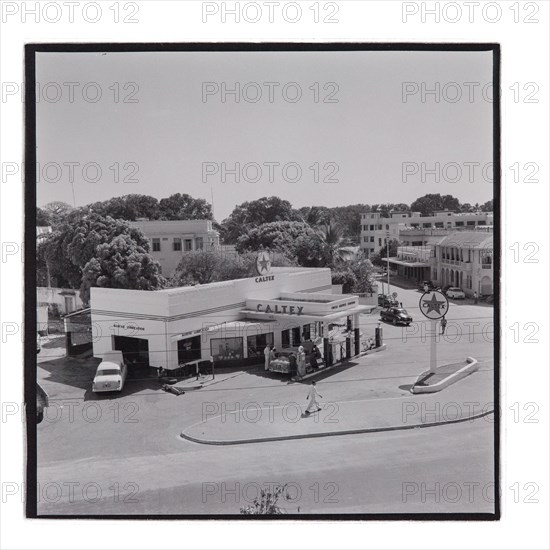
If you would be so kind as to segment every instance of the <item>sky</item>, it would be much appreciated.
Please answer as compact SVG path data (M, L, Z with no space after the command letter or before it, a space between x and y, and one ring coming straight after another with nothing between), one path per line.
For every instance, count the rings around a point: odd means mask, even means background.
M360 203L409 203L427 193L452 194L463 202L482 203L492 198L491 170L493 122L490 83L492 79L492 52L435 52L373 51L369 52L146 52L124 53L38 53L36 62L38 90L37 118L38 206L57 200L78 206L133 192L162 198L179 192L214 202L214 217L221 222L238 203L276 194L297 207L310 205L337 206ZM234 89L240 85L239 102L221 89ZM230 172L238 162L242 170L239 183ZM421 89L434 89L438 83L440 94L422 96ZM439 183L433 173L422 174L422 168L438 171ZM410 93L403 98L404 85ZM299 89L301 98L293 101Z

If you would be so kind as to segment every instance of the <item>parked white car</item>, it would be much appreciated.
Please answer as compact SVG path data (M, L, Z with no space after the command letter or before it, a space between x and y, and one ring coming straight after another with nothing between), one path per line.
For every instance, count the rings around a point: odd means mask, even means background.
M446 294L448 298L455 299L465 299L465 294L463 290L457 287L451 287L447 290Z
M121 391L124 385L127 375L127 367L123 360L122 351L115 351L104 354L101 362L98 367L93 381L92 388L92 392Z

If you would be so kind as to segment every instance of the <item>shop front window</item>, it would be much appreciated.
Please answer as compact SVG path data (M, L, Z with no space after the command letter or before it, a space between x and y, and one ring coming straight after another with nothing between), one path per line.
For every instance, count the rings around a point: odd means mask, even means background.
M243 358L243 337L235 337L233 338L219 338L211 339L211 354L215 361L223 361L234 360Z
M247 347L248 357L263 357L264 350L266 345L273 346L274 342L274 333L267 333L265 334L253 335L247 337Z
M311 325L309 324L307 324L303 326L303 337L304 341L311 339Z
M292 341L294 346L298 346L301 342L301 327L294 327L296 328L292 328Z

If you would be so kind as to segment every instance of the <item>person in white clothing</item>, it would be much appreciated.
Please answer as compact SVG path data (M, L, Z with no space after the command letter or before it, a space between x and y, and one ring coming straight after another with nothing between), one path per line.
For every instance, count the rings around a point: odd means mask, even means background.
M314 380L311 384L310 390L308 394L307 399L309 402L305 412L307 416L312 412L317 412L321 410L321 408L317 400L318 397L323 398L318 392L316 388L316 383Z
M269 344L264 348L265 366L265 367L266 372L269 368L271 356L271 349L269 345Z

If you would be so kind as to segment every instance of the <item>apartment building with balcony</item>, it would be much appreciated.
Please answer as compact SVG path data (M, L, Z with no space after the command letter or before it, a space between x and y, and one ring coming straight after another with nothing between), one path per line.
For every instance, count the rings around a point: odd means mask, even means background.
M361 230L360 245L363 252L368 256L377 253L384 244L386 238L399 240L401 231L405 229L438 230L470 230L480 227L493 227L493 212L456 213L452 211L440 211L428 216L423 216L418 212L406 212L391 212L389 217L382 217L380 212L373 212L362 214L361 219Z
M473 296L475 291L480 296L492 295L494 291L493 279L494 275L493 262L493 232L473 231L461 231L450 234L434 246L434 253L432 261L432 279L443 287L448 285L462 288L467 296Z
M169 277L174 273L183 255L190 252L199 251L220 250L219 233L213 229L211 220L179 220L173 221L139 220L134 222L129 222L131 226L135 227L141 230L150 243L150 254L161 266L162 274Z

